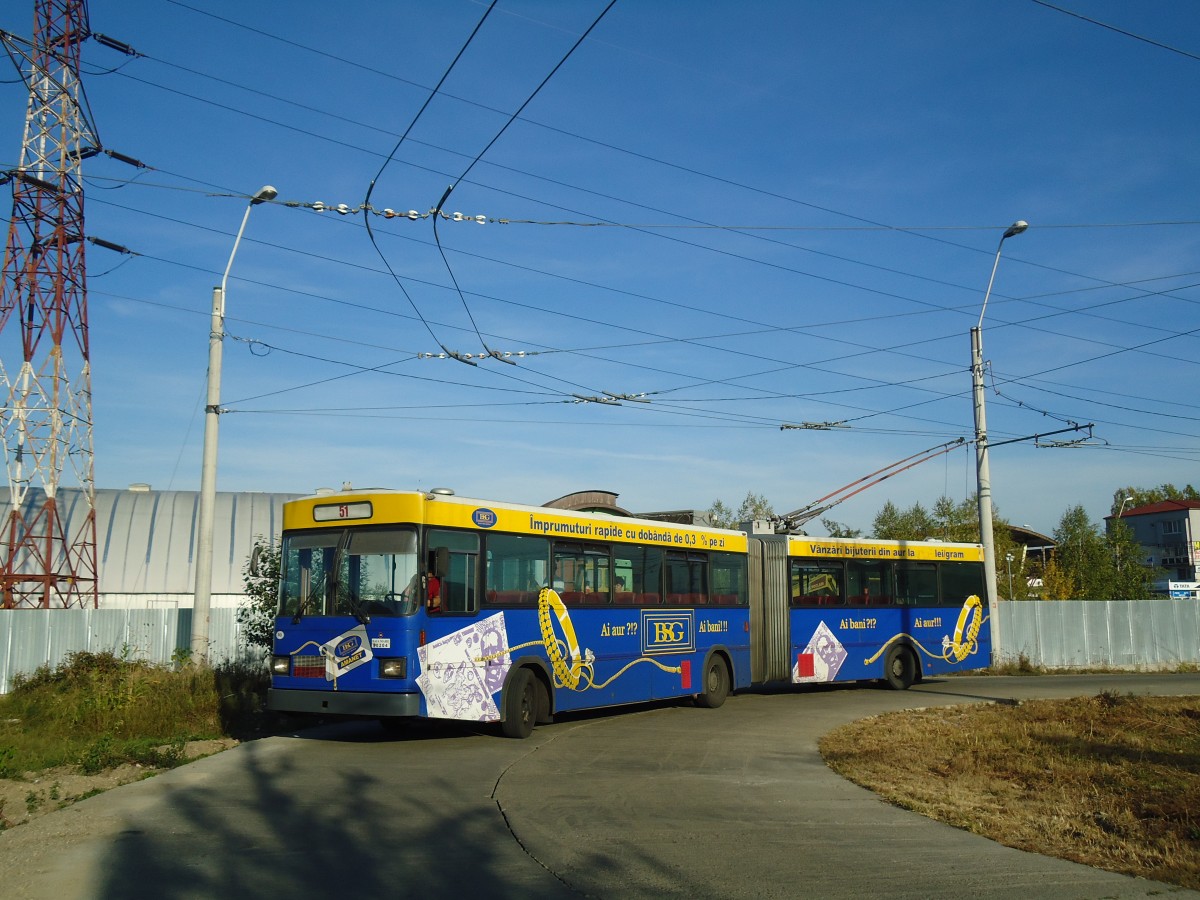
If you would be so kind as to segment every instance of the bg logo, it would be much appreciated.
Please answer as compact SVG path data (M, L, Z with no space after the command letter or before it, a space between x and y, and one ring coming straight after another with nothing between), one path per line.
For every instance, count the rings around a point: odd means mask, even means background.
M646 654L673 653L695 650L694 631L694 615L692 611L655 611L643 610L641 614L642 651Z
M685 638L685 630L681 624L677 622L670 622L658 621L653 623L654 627L654 631L653 642L657 644L666 643L676 644Z
M481 528L489 528L494 526L497 521L497 515L493 510L485 508L477 508L472 513L472 519L475 525Z

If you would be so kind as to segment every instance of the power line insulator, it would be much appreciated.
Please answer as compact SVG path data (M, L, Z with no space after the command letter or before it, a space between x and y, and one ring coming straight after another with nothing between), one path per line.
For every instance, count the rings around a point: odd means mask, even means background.
M129 45L125 43L97 32L92 32L90 36L103 46L113 49L130 56L137 57L142 55Z

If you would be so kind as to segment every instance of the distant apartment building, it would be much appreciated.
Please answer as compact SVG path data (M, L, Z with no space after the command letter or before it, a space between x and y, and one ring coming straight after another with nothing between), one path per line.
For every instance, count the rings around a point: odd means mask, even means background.
M1200 564L1200 500L1166 500L1124 510L1122 515L1106 517L1109 529L1118 518L1130 528L1137 543L1141 545L1144 565L1163 569L1166 573L1166 582L1160 586L1164 593L1188 592L1194 594L1199 589L1197 571Z

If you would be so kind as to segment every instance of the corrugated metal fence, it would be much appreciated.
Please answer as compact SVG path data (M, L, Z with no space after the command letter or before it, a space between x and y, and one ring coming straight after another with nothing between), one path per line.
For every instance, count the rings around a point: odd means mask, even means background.
M1133 668L1170 668L1182 664L1200 664L1200 604L1189 600L1156 599L1139 601L1101 601L1002 602L999 607L1004 656L1010 660L1025 656L1031 663L1054 669L1092 667Z
M110 651L117 655L167 664L190 648L192 610L188 608L140 609L0 610L0 694L9 691L14 674L32 672L42 664L57 665L68 654L77 651L101 652ZM236 619L236 608L212 608L210 622L210 655L213 663L231 659L258 659L262 654L247 647Z
M1122 668L1168 668L1183 664L1200 664L1200 603L1165 599L1130 602L1068 601L1046 602L1001 602L1000 610L1004 657L1015 660L1023 655L1031 664L1055 668L1107 667ZM192 610L183 609L0 610L0 694L8 691L15 673L27 673L46 663L54 666L72 651L109 651L155 662L170 662L176 652L189 648ZM212 660L259 658L244 643L232 608L214 608L211 612L210 638Z

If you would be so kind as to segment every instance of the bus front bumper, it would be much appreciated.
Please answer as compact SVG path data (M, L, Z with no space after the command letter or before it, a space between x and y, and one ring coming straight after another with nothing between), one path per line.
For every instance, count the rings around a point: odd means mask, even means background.
M411 693L344 692L275 689L268 690L267 708L273 711L340 715L410 717L419 715L420 695Z

